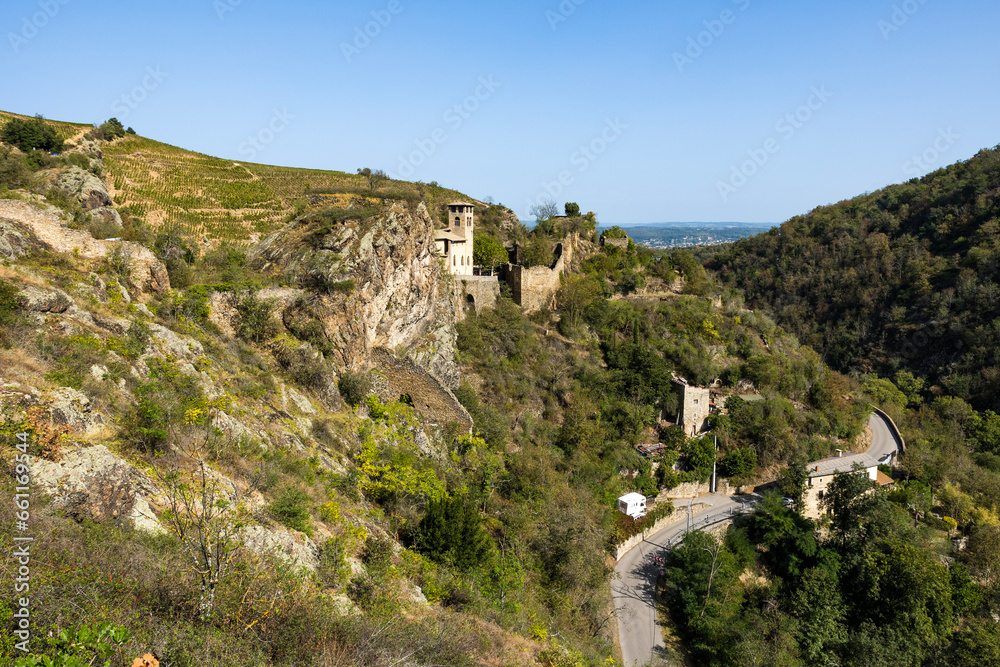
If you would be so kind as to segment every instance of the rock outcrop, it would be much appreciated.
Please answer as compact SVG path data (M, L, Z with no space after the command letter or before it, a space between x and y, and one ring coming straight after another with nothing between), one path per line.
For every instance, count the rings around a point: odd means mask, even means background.
M78 199L86 209L93 210L112 206L113 201L105 185L101 179L91 173L84 170L79 167L71 167L59 175L55 181L55 187Z
M32 463L32 480L53 497L55 505L78 519L88 518L99 523L109 521L154 532L163 531L147 500L157 492L144 474L115 455L102 444L65 452L58 463L38 458Z
M0 256L8 253L14 257L23 256L29 250L34 249L76 254L84 259L103 259L115 253L128 268L132 282L143 291L162 293L170 288L169 279L166 268L149 249L136 243L117 241L96 240L86 231L69 229L59 210L51 207L42 208L23 201L9 200L0 200Z
M458 383L458 370L455 362L454 299L434 243L434 223L423 203L414 206L399 202L380 204L374 213L370 202L358 201L358 219L333 222L314 211L265 239L251 254L250 265L256 270L279 275L304 289L297 298L282 303L282 318L287 326L321 326L334 362L340 368L369 369L375 348L403 349L445 385L455 387Z

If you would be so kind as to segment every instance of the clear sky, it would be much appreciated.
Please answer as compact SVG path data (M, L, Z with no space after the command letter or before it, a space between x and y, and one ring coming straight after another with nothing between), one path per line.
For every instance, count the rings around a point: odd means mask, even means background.
M556 202L575 201L607 223L674 221L782 221L798 213L929 172L999 143L1000 4L993 0L687 0L514 0L496 1L366 0L351 2L251 0L5 0L0 7L2 87L0 109L95 124L113 116L150 138L233 160L350 171L366 165L409 180L435 181L481 199L490 196L528 219L530 205L551 193Z

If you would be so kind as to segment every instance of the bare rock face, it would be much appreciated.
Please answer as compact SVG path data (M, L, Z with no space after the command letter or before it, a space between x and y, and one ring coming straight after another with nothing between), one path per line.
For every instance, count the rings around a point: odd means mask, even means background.
M84 393L69 387L63 387L51 392L48 396L48 411L53 424L69 427L74 430L85 433L90 433L104 425L104 417L98 413L92 412L90 400Z
M21 307L25 310L33 312L62 313L66 312L74 302L66 293L54 288L43 288L32 286L23 286L20 292Z
M66 220L62 218L60 212L52 207L42 208L23 201L11 200L0 200L0 257L5 251L20 256L27 253L25 248L47 250L64 253L72 252L85 259L103 259L116 252L129 267L132 282L141 290L163 293L170 288L169 279L166 268L150 250L136 243L116 241L96 240L86 231L68 229Z
M99 523L108 521L156 532L163 531L145 497L156 493L143 474L102 445L65 452L58 463L38 458L32 464L32 480L53 497L54 504L78 519L89 518Z
M414 207L397 201L381 205L376 214L331 223L314 214L295 221L263 241L250 256L250 265L256 270L280 275L303 288L308 293L282 307L282 318L288 327L318 327L330 344L330 355L339 368L369 368L373 350L380 348L413 350L420 363L448 386L457 386L458 372L454 356L454 306L434 241L434 223L422 202Z
M41 249L44 245L31 230L28 226L16 221L0 217L0 258L8 260L15 260L25 256L35 249Z
M117 210L109 206L103 206L90 211L91 218L95 221L102 221L114 224L120 228L122 225L122 219Z
M278 526L270 528L259 525L251 525L244 528L241 534L244 545L253 552L261 554L269 553L281 557L293 565L313 571L317 570L318 564L316 545L306 536Z
M78 167L72 167L58 176L55 182L55 186L70 195L75 197L89 210L112 206L113 202L103 181L94 175Z

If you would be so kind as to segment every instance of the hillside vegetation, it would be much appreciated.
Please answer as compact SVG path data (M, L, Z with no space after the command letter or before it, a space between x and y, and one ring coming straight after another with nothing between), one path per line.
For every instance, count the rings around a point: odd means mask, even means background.
M996 570L988 545L996 534L1000 460L996 424L956 398L924 404L919 382L843 376L765 314L747 309L739 290L721 287L688 252L655 252L626 243L595 246L594 214L546 218L530 233L501 206L482 207L483 227L496 242L518 243L530 264L548 266L556 244L572 234L579 252L549 307L529 314L503 294L494 308L462 313L459 282L444 273L432 241L444 200L465 196L433 186L387 182L374 193L358 175L242 165L188 153L132 135L110 121L99 134L80 128L59 157L4 146L0 202L0 450L8 489L30 472L34 649L66 662L125 664L151 651L164 667L235 664L252 666L537 665L552 667L615 666L609 552L673 507L664 501L639 523L617 513L614 500L630 490L649 494L708 479L716 456L711 438L689 438L671 422L679 407L673 377L713 387L726 414L713 416L721 473L739 485L780 481L783 492L800 493L804 461L863 446L869 398L893 411L911 444L904 497L877 498L880 520L859 540L856 525L835 515L825 533L778 500L755 528L716 551L707 578L720 577L715 602L696 576L675 612L685 637L705 664L816 664L850 652L841 637L893 647L913 640L912 663L980 649L997 633L987 622ZM390 390L376 357L422 368L422 380L474 426L428 414L426 396ZM855 582L888 585L883 572L902 563L913 581L928 575L917 601L868 607ZM803 586L833 606L830 639L805 630L828 616L783 602ZM951 550L943 527L971 538L964 560L975 580L934 560ZM15 608L0 599L0 657L12 663ZM728 646L766 647L775 638L788 649L767 663ZM27 472L17 468L16 432L30 433L32 461ZM0 534L9 541L17 523L14 504L0 504ZM690 558L673 565L703 572L707 543L692 543ZM667 446L659 462L642 457L634 446L659 440ZM901 610L912 611L881 634L863 628ZM163 263L139 276L130 260L141 251ZM737 593L749 568L766 582L749 594ZM119 207L104 206L102 183L115 183ZM848 627L843 607L866 612ZM867 523L867 499L851 518ZM937 489L925 503L921 484ZM843 606L827 592L840 586ZM250 235L275 230L258 244ZM864 487L847 499L870 497Z
M275 231L304 208L311 194L369 194L373 192L365 176L343 172L269 166L215 158L136 136L127 136L104 146L104 159L113 176L113 197L117 205L146 220L154 227L175 226L185 234L215 241L243 242ZM393 181L379 187L377 195L399 199L424 199L431 209L451 201L468 199L458 192L432 185Z
M825 361L841 371L874 372L889 377L904 369L927 380L929 390L957 395L979 409L1000 410L1000 350L997 346L1000 328L1000 149L984 150L971 159L916 179L798 216L770 232L738 242L709 263L727 284L741 286L751 307L767 309L779 323L797 335L802 342L823 351Z

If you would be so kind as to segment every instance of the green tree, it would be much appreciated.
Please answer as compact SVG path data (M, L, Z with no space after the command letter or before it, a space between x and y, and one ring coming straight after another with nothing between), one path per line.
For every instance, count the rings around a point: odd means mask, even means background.
M473 261L475 265L492 270L500 266L507 264L509 259L507 251L503 244L493 236L483 233L475 234L474 241Z
M809 477L809 472L805 458L800 456L796 458L787 466L779 471L778 489L783 496L792 499L797 509L801 512L803 498Z
M389 178L383 170L374 170L367 168L358 168L357 173L366 179L370 192L375 192L380 188L382 184L389 180Z
M982 413L975 413L968 420L966 424L966 431L970 441L978 451L1000 454L1000 415L991 410L987 410Z
M63 148L63 143L54 127L43 120L40 115L32 119L23 119L13 118L8 121L0 132L0 139L5 143L15 146L25 153L35 150L41 150L51 152L61 152Z
M878 405L883 406L891 404L902 408L906 406L909 401L907 395L898 388L890 380L876 377L872 377L863 382L863 387L868 396Z
M791 614L799 621L798 641L800 649L807 664L825 667L835 662L836 652L847 640L847 631L845 624L847 617L847 609L842 599L837 578L824 568L810 568L797 580L797 587L791 595L789 605Z
M981 524L976 526L970 531L966 548L962 553L962 561L968 565L972 572L990 587L1000 579L1000 527L992 524Z
M986 665L1000 665L1000 625L988 618L973 618L968 621L960 631L956 633L953 642L953 654L948 664L954 667L982 667Z
M914 376L910 371L898 371L894 377L894 383L906 397L909 406L918 406L923 402L922 393L925 383L924 379Z
M757 454L754 449L747 447L743 447L731 451L724 456L722 460L722 465L724 472L727 477L739 480L746 480L751 477L756 468L757 462Z
M577 203L573 203L567 202L564 208L566 216L571 217L580 216L580 207Z
M553 264L554 260L553 246L551 241L546 236L536 233L531 235L526 245L524 246L522 256L522 263L525 268L531 268L539 266L548 267Z
M233 323L234 331L237 337L245 341L258 345L271 340L277 332L277 327L271 317L275 304L273 300L261 300L255 291L249 290L233 295L233 307L236 313Z
M614 239L623 239L628 238L627 233L619 226L615 225L606 230L601 233L601 238Z
M868 540L878 536L888 535L892 527L892 512L885 492L868 477L865 469L856 463L853 472L837 474L827 488L826 494L821 501L822 506L832 514L831 525L831 536L842 547L862 545Z
M468 570L486 563L493 549L492 540L482 527L479 512L466 498L458 496L429 502L425 516L419 523L416 533L416 545L419 551L437 562L454 566L461 570Z

